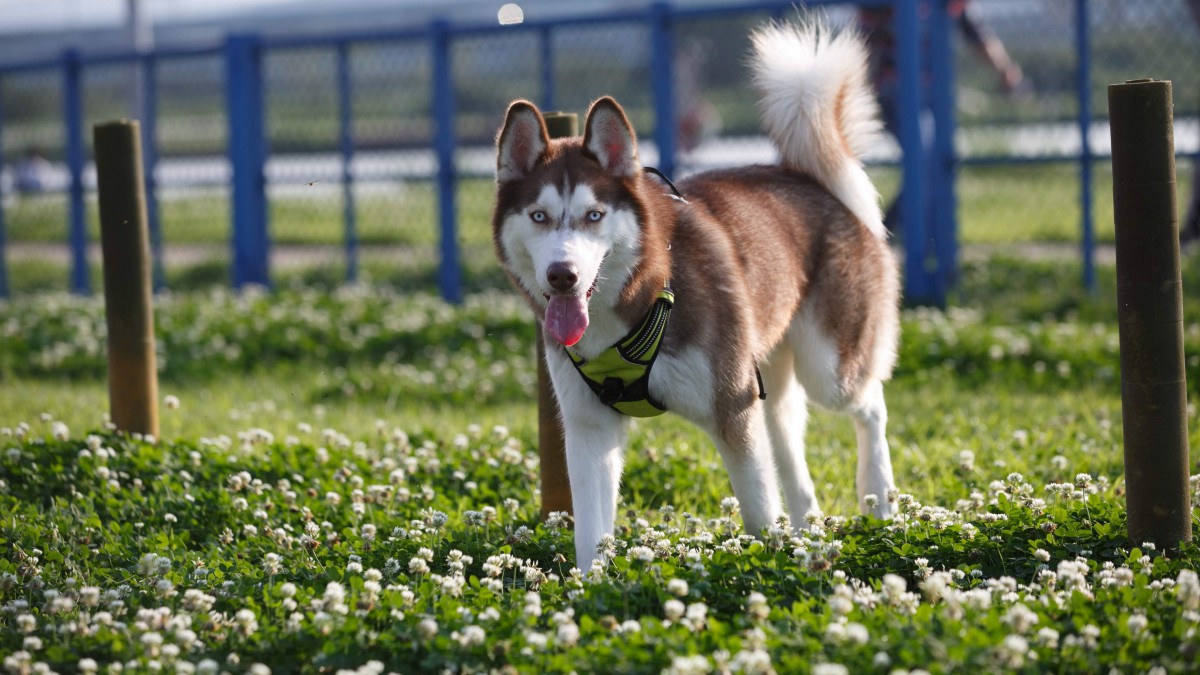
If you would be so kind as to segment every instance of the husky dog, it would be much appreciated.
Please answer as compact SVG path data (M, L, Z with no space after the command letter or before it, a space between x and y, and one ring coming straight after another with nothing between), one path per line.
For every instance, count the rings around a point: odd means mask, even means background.
M497 200L493 220L494 244L503 267L531 303L544 328L547 362L562 416L575 524L577 566L588 571L603 537L613 532L627 419L618 402L629 390L610 391L585 377L581 363L603 359L614 345L626 345L657 320L662 297L674 297L665 331L649 336L659 347L634 398L684 416L710 434L726 466L748 532L757 534L787 510L797 525L818 506L803 450L808 401L849 414L857 428L857 495L862 511L887 518L894 481L885 429L887 417L882 382L891 376L898 336L898 283L895 259L887 244L876 192L858 156L879 126L861 38L848 30L836 35L819 22L765 26L753 34L752 70L764 127L778 148L780 163L704 172L678 182L678 197L642 170L633 129L619 104L606 96L590 105L582 138L550 140L541 112L527 100L512 103L498 137Z

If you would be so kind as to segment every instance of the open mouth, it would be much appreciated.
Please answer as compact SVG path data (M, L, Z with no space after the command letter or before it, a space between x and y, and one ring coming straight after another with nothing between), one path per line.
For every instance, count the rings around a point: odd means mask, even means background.
M560 344L569 347L575 345L581 339L589 324L588 301L596 288L594 283L584 295L544 294L547 304L544 320L544 327L547 334Z

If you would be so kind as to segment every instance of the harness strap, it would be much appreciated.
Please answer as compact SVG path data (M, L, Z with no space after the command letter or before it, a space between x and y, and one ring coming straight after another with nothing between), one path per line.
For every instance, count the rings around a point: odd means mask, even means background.
M665 182L672 192L672 197L685 204L689 203L682 195L671 180L662 172L656 168L647 166L643 166L643 172L652 174Z
M667 288L659 293L653 306L639 326L590 362L568 349L563 349L578 372L602 403L626 415L640 417L657 416L668 409L650 396L648 388L649 375L662 343L674 299L673 293Z

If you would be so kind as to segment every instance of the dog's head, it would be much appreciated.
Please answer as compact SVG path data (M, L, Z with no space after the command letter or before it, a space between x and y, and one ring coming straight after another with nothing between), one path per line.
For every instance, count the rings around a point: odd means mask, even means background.
M543 317L546 334L566 347L578 343L587 328L591 306L614 306L638 262L641 245L643 208L639 195L641 172L634 131L619 104L607 97L594 102L586 117L584 138L550 139L541 112L531 103L519 100L510 106L498 139L497 175L498 191L493 226L495 248L505 269Z

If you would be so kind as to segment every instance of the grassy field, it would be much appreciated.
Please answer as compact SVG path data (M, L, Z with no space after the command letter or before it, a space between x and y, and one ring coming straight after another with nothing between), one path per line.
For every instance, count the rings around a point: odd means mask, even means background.
M299 288L235 295L221 289L164 295L157 311L163 405L161 439L128 439L106 431L102 309L98 300L43 293L0 304L0 439L0 551L0 650L10 671L90 672L120 664L124 672L398 672L507 670L521 672L843 672L950 671L1182 672L1196 668L1200 550L1164 551L1125 539L1117 340L1112 269L1102 268L1096 296L1077 291L1078 267L1071 263L996 259L967 263L955 308L906 311L898 370L887 390L901 517L885 524L854 515L854 432L843 418L817 413L810 426L808 455L824 511L807 531L744 537L719 460L705 436L671 416L633 424L616 541L606 568L573 572L570 530L538 519L532 327L528 311L509 292L483 291L454 309L432 297L369 286L328 291ZM1200 316L1200 259L1186 260L1186 314ZM1187 354L1200 354L1200 324L1187 325ZM1191 356L1188 380L1200 382L1200 359Z
M960 243L965 247L981 246L989 250L1035 243L1068 244L1080 241L1077 169L1070 165L1031 165L996 167L962 167L959 182ZM357 232L362 279L406 291L434 288L440 256L434 187L427 182L396 184L394 190L373 190L359 195L357 203ZM279 246L271 264L274 284L334 284L346 278L341 197L337 186L291 187L271 200L271 237ZM162 201L167 286L179 291L227 284L231 277L228 250L230 236L228 194L215 190ZM490 223L493 188L490 180L463 180L456 201L461 229L457 234L466 289L483 290L507 285L492 252ZM16 247L47 244L64 241L65 205L59 197L45 196L14 201L6 211L8 241ZM14 294L67 288L69 277L66 246L8 255L9 281ZM1093 209L1096 239L1103 244L1113 242L1111 171L1097 165ZM896 194L898 172L884 166L870 170L886 204ZM1190 166L1179 165L1179 214L1185 216L1190 192ZM99 247L92 252L93 288L100 288ZM93 201L89 218L91 241L99 240Z
M960 168L958 191L962 243L1020 243L1032 241L1072 242L1080 240L1078 169L1074 164L970 166ZM356 197L357 236L363 245L433 245L438 239L435 185L427 182L397 182L394 186L361 191ZM270 199L270 227L273 241L282 244L341 244L344 240L342 199L339 185L286 186ZM230 237L228 191L214 188L161 199L163 241L169 244L226 244ZM65 198L47 195L15 200L5 213L9 242L63 242L67 219ZM494 189L491 179L463 179L456 199L462 245L488 244ZM1099 242L1112 242L1111 172L1105 163L1097 162L1094 189L1094 215ZM897 170L876 166L870 171L887 203L897 190ZM1191 184L1189 163L1179 163L1179 214L1186 213ZM99 235L94 198L89 205L89 236L95 241Z

